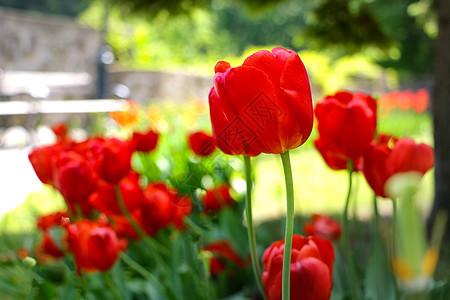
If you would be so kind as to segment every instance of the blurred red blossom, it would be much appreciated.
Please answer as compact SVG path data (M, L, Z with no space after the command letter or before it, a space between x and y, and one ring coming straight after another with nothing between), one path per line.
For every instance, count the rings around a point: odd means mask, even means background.
M378 101L381 110L387 113L391 111L392 109L397 108L404 111L413 110L417 113L423 113L427 109L429 101L429 93L427 89L421 88L415 93L410 90L389 92L380 97Z
M150 130L145 133L135 132L134 131L132 138L130 142L131 146L131 149L134 151L149 152L155 149L157 145L159 134L151 130Z
M397 139L382 135L376 144L373 144L364 156L364 165L363 172L368 183L377 195L386 198L388 197L385 190L385 185L388 179L394 174L406 172L415 171L423 175L434 165L434 155L433 148L423 143L417 144L410 138Z
M223 208L232 205L234 201L230 194L230 186L226 184L221 185L211 189L207 190L205 195L203 196L202 201L206 214L214 211L219 211Z
M111 227L98 222L85 219L81 219L74 223L67 226L69 249L73 252L77 267L77 271L80 275L82 271L89 273L100 271L106 271L112 268L118 258L119 253L126 248L127 244L126 240L120 239L117 236L115 232Z
M304 223L304 230L305 234L311 236L315 236L332 241L338 240L340 238L342 229L339 222L326 215L317 214L313 214L311 222Z
M151 183L144 189L144 196L141 208L142 225L145 231L151 236L155 235L158 231L171 225L173 225L177 228L181 229L185 228L183 218L189 215L192 209L192 202L189 197L179 195L175 189L169 188L165 183Z
M58 123L54 124L51 128L54 133L56 136L58 141L65 141L67 138L68 131L67 124L63 122L62 123Z
M188 142L190 147L196 155L206 157L212 154L216 148L215 146L213 137L205 132L201 131L189 134L188 138Z
M240 268L245 268L248 262L239 256L234 250L232 245L229 240L222 239L209 244L202 250L211 252L212 256L210 260L210 271L212 275L218 275L223 273L226 269L227 264L231 264L236 266Z

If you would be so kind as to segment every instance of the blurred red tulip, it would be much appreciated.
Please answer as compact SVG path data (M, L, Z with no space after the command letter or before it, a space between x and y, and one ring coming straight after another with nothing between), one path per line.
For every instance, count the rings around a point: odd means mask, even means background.
M49 229L54 226L62 226L66 223L65 219L69 217L68 216L67 212L57 212L43 216L40 216L37 221L37 227L40 229L44 231Z
M334 248L330 241L319 238L314 236L306 238L302 236L294 234L293 239L293 245L291 255L290 280L290 300L302 299L307 300L329 300L332 287L332 278L334 258ZM268 300L282 300L282 269L284 249L284 240L272 243L270 247L266 249L263 255L263 263L264 271L262 278L265 289L266 296Z
M58 123L53 125L51 128L54 133L56 136L58 141L65 141L67 138L68 129L66 123L62 122L63 123Z
M132 152L128 144L122 141L115 138L106 139L103 143L104 148L103 151L103 159L101 163L100 172L101 177L106 181L112 184L116 184L125 176L129 173L131 166L131 160Z
M67 202L72 203L77 203L84 202L95 189L97 184L98 176L88 161L74 151L66 151L61 153L56 160L54 165L55 169L56 187L61 193Z
M381 96L378 102L381 110L389 113L392 109L397 108L404 111L412 109L417 113L423 113L427 109L429 100L429 94L426 89L422 88L415 93L411 90L401 91L396 91L384 94L385 95Z
M114 186L104 181L99 181L96 189L89 197L89 203L101 212L109 216L114 215L122 215ZM119 189L123 200L128 211L132 212L140 208L143 198L143 194L138 181L139 178L137 173L130 172L128 176L122 179L118 184Z
M238 255L233 248L232 244L227 240L220 240L209 244L202 250L211 252L212 256L210 263L210 273L213 275L219 275L226 270L226 266L230 263L240 268L246 268L247 262Z
M323 146L323 148L332 153L334 157L345 160L358 160L368 148L374 136L376 125L376 102L371 96L363 93L357 93L353 94L345 91L341 91L332 96L326 96L324 100L316 105L315 113L318 121L318 129Z
M188 136L188 140L190 148L191 148L196 155L206 157L212 154L216 148L214 144L214 140L212 136L209 135L204 132L199 131L199 132L192 133Z
M149 152L155 149L157 145L159 134L151 130L147 131L149 132L144 133L134 132L130 144L131 142L131 147L133 151Z
M215 67L214 86L211 90L209 96L210 114L214 139L217 147L227 154L237 155L241 154L253 156L263 153L281 153L287 150L297 148L307 140L311 132L313 123L313 114L310 85L304 65L296 52L278 47L271 51L261 50L248 57L240 67L231 68L229 63L222 61L218 62Z
M417 145L411 138L403 138L397 141L394 140L392 144L386 142L386 139L379 141L377 145L372 145L364 156L364 165L363 172L368 183L374 191L376 195L386 198L388 197L385 190L385 184L390 177L395 174L404 172L415 171L423 175L434 165L434 156L433 149L429 146L422 143Z
M63 248L66 242L65 237L61 236L59 243L54 240L50 230L60 227L61 229L67 225L69 221L67 212L56 212L44 216L40 216L37 221L37 226L42 232L42 239L41 243L37 245L36 250L36 256L39 261L44 262L48 262L58 258L64 257L64 252L58 244L61 244Z
M54 185L53 165L54 161L59 154L64 148L64 145L61 143L57 143L52 145L36 148L28 155L29 159L34 170L36 174L41 181L46 184Z
M112 215L108 217L110 218L112 224L111 225L119 238L130 238L135 240L139 240L140 238L139 234L136 231L133 226L128 220L125 216L117 215ZM132 217L138 224L142 224L141 214L141 210L135 210L135 211L131 213Z
M144 198L141 211L143 229L150 235L155 235L158 231L171 225L173 225L180 229L184 228L184 224L183 220L185 216L189 215L192 209L192 203L188 196L180 196L177 191L169 189L164 183L153 183L148 185L144 192Z
M78 273L81 274L81 270L89 273L99 271L106 271L112 268L116 261L120 252L126 247L126 241L118 238L114 230L110 226L101 225L96 222L84 219L83 219L71 224L67 227L68 237L68 244L75 257Z
M312 221L304 224L304 230L305 234L311 236L315 236L332 241L338 240L340 238L342 229L340 223L326 215L314 214L312 216Z
M205 196L201 199L204 206L205 212L208 213L215 211L220 211L222 208L233 205L233 200L230 194L230 185L222 185L211 189L207 190Z

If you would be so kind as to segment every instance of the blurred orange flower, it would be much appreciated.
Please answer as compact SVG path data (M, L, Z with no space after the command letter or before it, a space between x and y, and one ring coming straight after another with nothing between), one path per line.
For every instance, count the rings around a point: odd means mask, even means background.
M112 112L110 114L111 119L112 119L118 124L123 127L130 126L130 127L136 125L138 121L140 106L138 102L132 100L128 100L125 104L124 110Z

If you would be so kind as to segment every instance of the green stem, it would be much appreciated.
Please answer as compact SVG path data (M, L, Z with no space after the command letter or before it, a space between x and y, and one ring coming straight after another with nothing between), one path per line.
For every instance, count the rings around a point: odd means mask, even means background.
M392 210L393 208L392 215L392 251L391 249L393 256L396 252L396 246L397 240L396 242L397 228L397 224L398 220L397 215L397 204L395 199L392 199Z
M288 150L285 152L280 154L283 166L285 179L287 208L286 215L285 243L284 250L283 260L282 283L282 300L290 300L290 269L291 261L292 241L293 237L294 217L294 200L293 181L289 152Z
M109 273L107 272L103 272L102 275L103 279L113 295L114 299L118 300L122 300L123 299L118 290L112 281L112 280Z
M343 231L343 235L342 244L345 257L346 257L348 274L350 283L351 291L351 299L355 300L359 300L358 293L359 295L358 289L358 285L355 268L355 265L351 251L350 242L349 230L348 225L348 216L349 204L351 196L352 186L352 178L354 167L354 162L349 160L348 164L348 168L349 180L348 191L344 211L342 222Z
M257 285L264 299L266 299L265 295L264 288L262 281L262 277L261 268L259 263L258 256L256 248L256 240L255 233L253 225L252 208L252 197L251 199L252 192L252 180L251 176L252 170L250 157L244 155L245 176L246 182L246 208L247 230L248 235L252 264L253 272L256 279Z
M376 235L378 236L379 232L379 216L377 200L377 196L378 195L374 194L373 202L373 206L374 222L374 227Z

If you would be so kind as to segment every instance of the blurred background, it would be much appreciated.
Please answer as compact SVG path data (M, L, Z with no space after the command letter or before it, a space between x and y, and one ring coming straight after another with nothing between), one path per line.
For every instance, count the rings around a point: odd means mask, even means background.
M430 102L433 80L434 45L438 32L436 6L432 0L322 0L318 1L222 0L158 1L134 0L0 0L0 106L0 205L0 216L13 209L17 212L54 210L56 205L36 177L26 157L32 147L55 142L50 126L62 120L70 125L72 138L80 139L95 133L110 135L120 133L120 125L110 119L108 112L123 109L124 98L138 102L148 118L155 118L151 125L163 134L170 131L171 124L164 119L182 118L183 130L210 129L208 121L198 121L208 116L207 97L211 87L215 62L227 60L234 66L240 65L245 57L257 50L281 46L298 51L307 68L315 102L327 94L342 89L371 93L379 99L379 131L400 136L409 136L418 141L433 144ZM341 212L345 196L345 172L330 172L312 145L314 131L308 144L293 152L294 174L298 211L305 214L316 212ZM278 216L284 210L281 166L277 158L262 155L256 162L256 172L263 174L256 181L256 218L262 220ZM362 217L370 216L372 195L363 178L359 178L357 213ZM433 198L433 174L429 173L424 180L420 202L425 216L430 210ZM390 204L386 203L380 212L389 215ZM194 102L200 109L191 109ZM95 102L106 98L110 102ZM268 169L276 171L267 174Z

